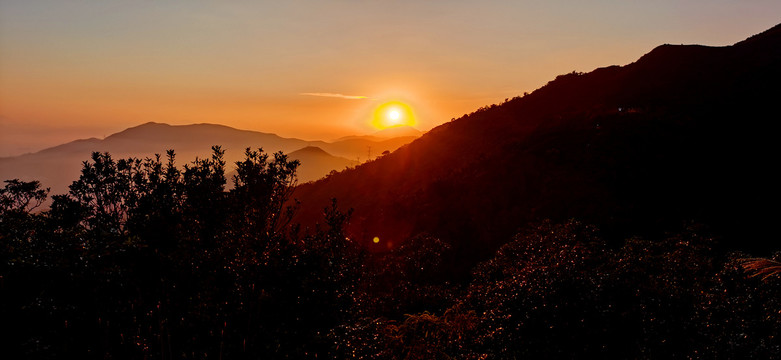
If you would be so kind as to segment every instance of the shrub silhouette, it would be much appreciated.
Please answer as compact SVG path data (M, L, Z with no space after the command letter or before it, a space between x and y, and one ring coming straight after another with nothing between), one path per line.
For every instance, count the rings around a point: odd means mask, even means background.
M781 279L747 275L745 254L727 252L704 228L692 225L674 234L606 241L598 228L574 220L558 223L548 221L527 227L486 261L473 268L469 279L461 283L452 273L454 254L449 242L426 235L415 236L387 253L369 253L344 234L353 212L340 210L335 199L323 211L323 223L306 230L290 222L297 205L285 207L295 183L296 163L283 156L249 149L227 191L222 150L216 146L210 159L199 159L179 169L171 150L165 158L113 160L109 154L93 154L68 194L55 195L50 210L36 211L48 194L37 182L8 181L0 193L0 311L3 345L10 357L43 358L60 356L163 359L170 358L434 358L496 359L529 357L676 358L683 357L778 358L781 323Z
M109 154L94 153L67 194L54 196L51 210L38 213L30 212L47 197L37 182L9 181L2 191L1 223L3 293L3 310L5 338L20 355L39 357L62 354L119 356L157 358L221 356L238 357L311 355L328 349L321 338L351 303L351 282L360 273L352 268L361 257L340 231L350 217L340 212L335 204L326 212L325 227L313 234L300 236L289 231L290 211L282 208L293 186L298 163L277 152L272 158L260 150L247 149L245 161L239 162L233 189L225 192L223 150L213 147L213 156L176 168L174 151L168 151L166 164L159 158L113 160Z

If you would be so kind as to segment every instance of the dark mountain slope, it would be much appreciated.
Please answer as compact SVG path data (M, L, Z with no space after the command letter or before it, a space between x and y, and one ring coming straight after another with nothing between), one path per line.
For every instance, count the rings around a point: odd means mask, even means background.
M349 229L354 237L377 249L390 247L419 232L428 232L452 244L461 257L475 259L490 252L529 222L547 218L558 220L574 217L595 223L618 238L626 234L665 231L688 221L703 222L725 236L726 243L756 249L779 248L774 233L778 211L765 205L778 203L778 177L772 170L777 161L776 136L770 129L774 119L781 119L777 104L781 94L777 85L781 79L781 40L778 27L732 46L720 47L661 45L631 65L602 68L587 74L565 74L529 95L486 108L431 130L419 139L378 160L298 189L295 196L304 203L298 219L308 225L330 198L337 198L342 206L356 209ZM377 246L366 241L376 235L383 239Z

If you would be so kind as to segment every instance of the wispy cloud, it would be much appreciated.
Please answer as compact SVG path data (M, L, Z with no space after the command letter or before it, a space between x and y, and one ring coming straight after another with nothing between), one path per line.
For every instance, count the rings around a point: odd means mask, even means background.
M327 97L331 97L347 99L368 99L370 98L366 96L354 95L347 95L335 93L302 93L299 95L312 96Z

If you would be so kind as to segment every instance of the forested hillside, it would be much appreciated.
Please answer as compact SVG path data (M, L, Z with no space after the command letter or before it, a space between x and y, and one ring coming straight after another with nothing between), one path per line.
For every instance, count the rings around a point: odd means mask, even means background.
M663 233L691 220L709 225L731 245L758 250L778 249L774 220L780 213L767 205L779 201L778 184L781 180L771 166L779 155L775 133L771 129L780 112L777 103L781 73L781 26L729 47L662 45L632 64L563 75L530 94L488 106L436 128L414 142L374 162L297 189L294 196L305 205L297 219L310 224L330 197L357 211L347 233L376 250L388 250L415 233L425 232L450 241L465 258L487 256L526 223L549 219L560 221L575 217L598 225L619 239L633 233ZM370 241L376 236L383 240L375 245Z

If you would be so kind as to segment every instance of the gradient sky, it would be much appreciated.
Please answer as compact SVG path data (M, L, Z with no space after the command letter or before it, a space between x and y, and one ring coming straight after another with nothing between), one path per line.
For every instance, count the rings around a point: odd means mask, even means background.
M0 156L16 155L80 138L101 137L149 121L183 124L207 122L301 138L330 140L341 136L375 132L369 124L374 109L384 101L400 100L414 108L419 129L426 130L481 107L536 89L559 74L630 63L659 44L695 43L715 46L735 43L781 22L781 0L719 0L469 1L291 0L279 1L1 0L0 5Z

